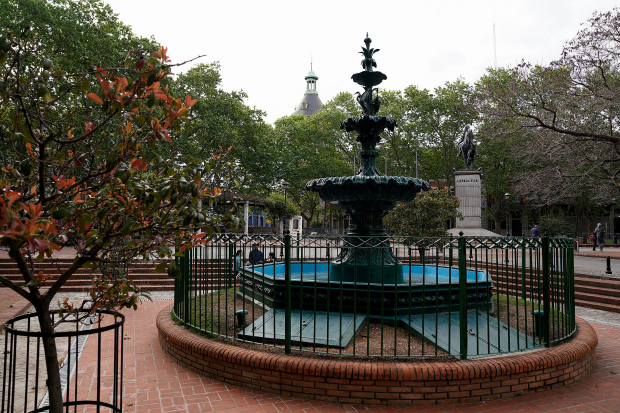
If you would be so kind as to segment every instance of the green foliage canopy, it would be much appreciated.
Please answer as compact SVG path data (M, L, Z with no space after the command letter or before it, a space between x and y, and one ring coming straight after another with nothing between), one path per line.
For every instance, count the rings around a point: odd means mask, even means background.
M399 205L386 215L384 221L387 231L396 235L422 237L441 237L449 235L446 229L447 220L455 221L457 218L462 219L462 214L457 210L460 204L459 200L450 194L449 189L442 189L427 191L419 193L414 200L408 203Z

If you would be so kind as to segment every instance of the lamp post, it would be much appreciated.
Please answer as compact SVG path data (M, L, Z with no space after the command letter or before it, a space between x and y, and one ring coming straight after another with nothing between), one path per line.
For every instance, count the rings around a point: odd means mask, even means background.
M289 183L287 181L283 181L282 183L282 187L284 191L285 199L285 207L284 216L283 221L284 219L283 226L283 234L286 229L284 228L284 224L287 214L287 191L289 187Z

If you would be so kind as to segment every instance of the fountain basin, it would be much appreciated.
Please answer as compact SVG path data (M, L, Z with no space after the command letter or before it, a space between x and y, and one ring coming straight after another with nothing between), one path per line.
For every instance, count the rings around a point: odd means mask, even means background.
M291 288L292 308L307 310L364 313L372 317L387 316L400 316L441 311L458 311L460 298L458 269L444 266L424 266L417 264L402 264L403 274L402 282L383 283L371 282L354 282L334 279L329 262L306 263L291 262ZM269 307L283 308L285 294L284 263L244 268L241 272L241 294ZM493 281L486 272L468 269L466 273L467 304L468 308L490 308L493 285Z

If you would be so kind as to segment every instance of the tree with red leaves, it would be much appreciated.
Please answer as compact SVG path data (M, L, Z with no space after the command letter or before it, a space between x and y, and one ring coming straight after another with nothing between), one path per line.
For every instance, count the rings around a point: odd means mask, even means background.
M154 252L162 261L157 270L173 277L181 276L173 258L204 240L222 226L239 224L232 211L220 215L205 215L201 207L213 202L221 191L211 183L231 172L224 152L214 154L207 160L187 159L181 166L169 160L149 158L143 147L170 143L196 101L189 96L175 98L164 84L173 67L164 46L153 52L141 50L129 52L122 67L96 67L77 73L68 73L55 69L53 61L42 52L40 40L26 28L22 32L2 34L0 38L0 138L11 148L10 161L0 166L0 243L7 248L21 273L24 283L15 283L0 274L0 282L31 302L36 310L41 331L49 333L70 314L83 310L135 308L142 291L128 279L126 273L110 270L137 257L149 258ZM67 303L59 303L60 320L54 324L50 306L62 286L82 266L93 271L90 299L77 308ZM62 411L62 396L56 345L53 338L43 337L51 412ZM71 266L59 276L35 270L34 262L53 256L56 251L69 246L76 248L77 255Z

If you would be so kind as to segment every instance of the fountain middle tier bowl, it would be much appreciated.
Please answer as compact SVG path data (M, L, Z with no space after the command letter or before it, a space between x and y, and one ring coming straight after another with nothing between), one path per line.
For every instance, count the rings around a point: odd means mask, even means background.
M396 202L408 202L414 199L417 193L424 190L430 190L430 185L424 180L408 177L372 175L374 176L355 175L357 176L333 177L316 179L309 181L306 185L306 190L317 192L322 199L327 202L358 202L362 201L395 203Z
M460 298L459 268L451 268L444 266L428 266L403 264L403 283L353 282L330 280L331 262L304 263L291 262L291 295L293 308L366 313L372 316L379 315L402 315L436 311L458 311ZM282 262L263 266L246 267L240 272L241 292L245 297L251 297L252 302L260 302L270 307L282 308L284 304L285 290L285 266ZM486 271L466 269L466 283L462 285L465 290L467 308L480 308L484 306L492 306L493 281Z

